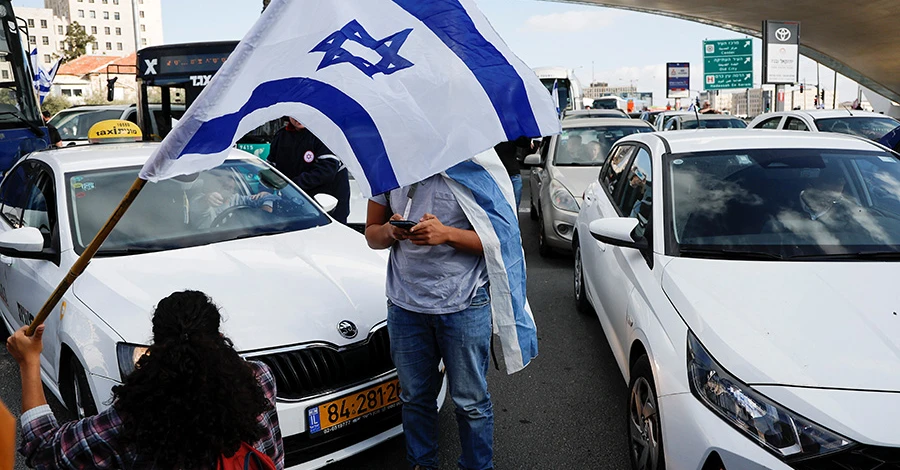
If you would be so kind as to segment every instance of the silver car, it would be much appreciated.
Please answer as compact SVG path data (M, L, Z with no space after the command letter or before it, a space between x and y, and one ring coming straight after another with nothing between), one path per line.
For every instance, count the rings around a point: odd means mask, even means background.
M531 218L539 220L540 234L539 239L541 256L549 255L553 250L571 251L573 228L581 204L583 192L589 184L597 180L600 168L605 161L610 148L620 138L638 132L653 132L653 127L645 121L627 118L596 118L563 121L561 134L546 139L540 153L526 157L524 164L532 166L530 178L531 202Z

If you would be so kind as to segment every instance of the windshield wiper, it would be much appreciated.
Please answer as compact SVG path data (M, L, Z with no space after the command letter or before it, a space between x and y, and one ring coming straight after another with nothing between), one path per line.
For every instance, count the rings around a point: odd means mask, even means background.
M712 259L747 260L785 260L782 256L773 253L756 251L748 251L725 249L705 249L683 248L679 250L680 256L689 257Z
M900 260L900 251L873 251L869 252L838 253L826 254L819 254L799 255L788 257L792 260L796 259L811 260L871 260L875 261L888 260Z
M40 137L44 136L44 132L37 126L33 123L27 120L18 113L10 111L0 111L0 115L10 115L14 117L19 121L27 126L36 136Z
M96 255L98 257L111 256L122 256L152 253L166 250L166 248L159 247L161 248L129 248L107 249L102 249L98 251Z

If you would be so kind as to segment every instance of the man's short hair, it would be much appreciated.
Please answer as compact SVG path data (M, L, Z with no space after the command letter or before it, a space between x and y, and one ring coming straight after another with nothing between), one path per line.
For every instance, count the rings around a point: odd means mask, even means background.
M43 110L42 112L42 116L46 118L50 118L51 116L51 115L48 110Z

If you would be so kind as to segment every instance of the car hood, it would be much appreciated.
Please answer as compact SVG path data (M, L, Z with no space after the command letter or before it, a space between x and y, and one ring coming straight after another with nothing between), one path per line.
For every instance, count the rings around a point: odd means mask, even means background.
M597 181L601 167L597 166L591 167L553 167L552 177L566 187L575 198L580 202L587 187L592 183Z
M151 337L151 316L157 302L173 292L187 289L203 291L221 308L223 318L222 331L232 339L237 350L245 352L312 341L325 341L339 346L363 339L371 328L386 319L385 277L386 273L386 256L369 249L361 235L335 222L326 226L295 232L237 240L162 252L111 258L96 258L74 285L74 294L127 342L146 345ZM345 340L338 332L337 325L343 320L352 321L358 327L359 337Z
M900 275L900 263L827 262L727 261L677 258L666 265L662 283L663 289L689 327L719 363L742 381L751 384L773 384L865 390L900 391L900 290L895 285Z

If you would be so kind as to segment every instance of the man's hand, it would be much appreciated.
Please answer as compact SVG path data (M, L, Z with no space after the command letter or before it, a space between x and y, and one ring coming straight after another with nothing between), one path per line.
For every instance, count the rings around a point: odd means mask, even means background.
M7 339L7 348L9 352L19 365L21 367L28 365L40 365L40 357L42 350L42 337L45 327L44 325L40 325L35 331L34 335L31 337L26 336L25 333L28 327L23 327Z
M259 199L270 195L270 193L264 191L250 196L251 201L252 200L257 200ZM215 205L220 205L221 203L217 204ZM213 194L217 194L219 193L215 193Z
M225 201L224 197L220 193L216 192L212 192L207 196L207 200L210 205L214 206L218 206L222 205Z
M434 246L444 244L450 241L450 228L442 224L438 218L432 214L427 213L420 219L419 223L410 229L409 240L416 245L421 245Z
M410 231L396 226L390 225L389 221L386 225L389 232L390 237L394 240L399 241L408 239L410 236ZM398 214L393 214L390 219L391 221L398 220L403 220L402 216Z

